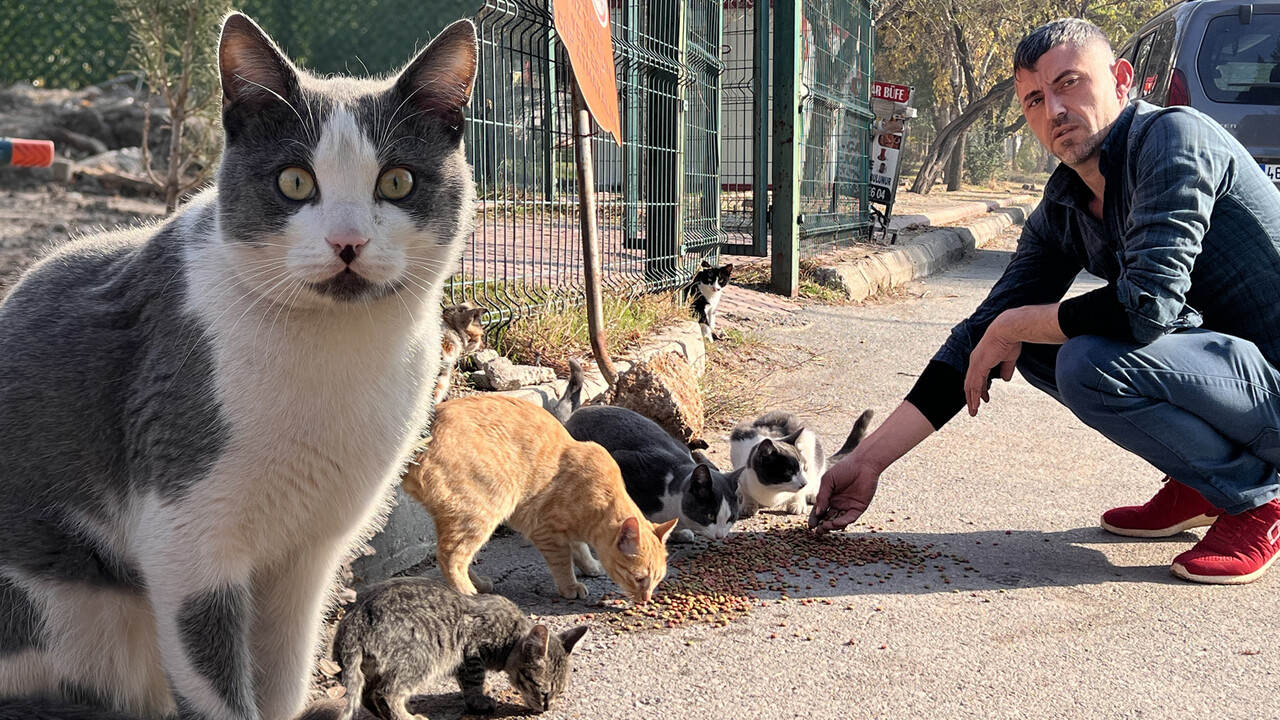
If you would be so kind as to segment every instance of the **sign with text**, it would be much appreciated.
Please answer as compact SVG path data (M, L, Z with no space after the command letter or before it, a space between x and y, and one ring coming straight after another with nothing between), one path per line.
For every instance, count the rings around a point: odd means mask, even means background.
M554 0L554 25L568 52L574 75L588 107L599 126L612 135L616 143L621 144L620 117L609 13L608 0Z
M869 200L891 208L897 185L901 150L907 119L915 114L910 109L912 87L879 82L874 82L872 90L872 108L875 118L871 130L872 134Z

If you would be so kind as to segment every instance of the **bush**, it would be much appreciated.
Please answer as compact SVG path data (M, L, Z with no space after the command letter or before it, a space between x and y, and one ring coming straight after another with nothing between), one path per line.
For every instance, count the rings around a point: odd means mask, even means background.
M1005 168L1004 142L999 129L989 116L974 126L967 135L964 162L964 178L966 182L979 185L988 183L994 179L999 172Z

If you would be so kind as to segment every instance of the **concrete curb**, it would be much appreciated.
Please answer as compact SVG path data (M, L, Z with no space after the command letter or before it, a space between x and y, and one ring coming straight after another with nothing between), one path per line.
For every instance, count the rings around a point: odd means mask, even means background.
M968 202L928 212L898 216L890 220L889 230L899 230L912 226L934 226L946 223L953 223L994 212L1011 206L1034 205L1039 202L1039 195L1014 195L1006 198Z
M352 559L352 569L357 589L368 583L381 581L413 566L434 554L436 537L431 517L420 504L407 495L398 484L394 488L395 502L384 525L368 542L376 553ZM658 333L633 354L633 361L618 361L614 364L619 373L631 367L632 363L645 360L659 353L677 352L689 362L698 377L705 371L706 355L700 328L695 321L684 322ZM495 393L528 400L541 405L549 410L556 405L567 384L566 378L551 383ZM597 368L584 373L583 401L587 402L609 389Z
M940 228L925 233L907 242L855 261L815 269L814 277L821 285L840 291L854 301L860 301L910 281L939 271L961 260L968 254L981 247L1012 225L1022 223L1038 203L1038 198L1028 202L1017 204L1011 202L991 210L988 216L962 226Z

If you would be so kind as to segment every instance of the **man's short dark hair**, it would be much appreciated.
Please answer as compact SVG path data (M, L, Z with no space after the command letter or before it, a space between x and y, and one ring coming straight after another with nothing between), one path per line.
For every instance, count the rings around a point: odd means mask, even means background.
M1050 50L1061 45L1069 45L1078 49L1087 47L1091 44L1099 42L1111 50L1110 42L1104 33L1094 24L1086 20L1078 18L1064 18L1049 22L1035 29L1018 44L1014 57L1014 73L1023 70L1033 71L1040 58Z

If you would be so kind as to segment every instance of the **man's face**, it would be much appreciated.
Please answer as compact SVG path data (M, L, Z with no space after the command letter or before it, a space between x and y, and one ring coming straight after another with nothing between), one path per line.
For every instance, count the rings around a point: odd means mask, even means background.
M1133 81L1133 69L1125 59L1115 60L1103 43L1092 43L1082 49L1060 44L1040 57L1034 70L1019 69L1015 76L1015 90L1028 124L1042 145L1068 166L1077 166L1095 157L1108 131L1127 103L1127 93Z

